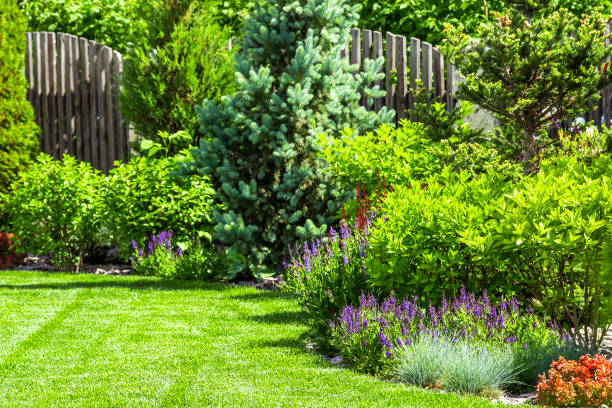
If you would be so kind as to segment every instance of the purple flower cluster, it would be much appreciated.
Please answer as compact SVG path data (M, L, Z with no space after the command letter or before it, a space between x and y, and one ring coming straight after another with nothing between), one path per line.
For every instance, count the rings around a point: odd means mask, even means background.
M154 254L157 248L163 248L167 252L172 252L172 237L173 235L171 231L163 231L157 235L153 234L147 242L146 249L146 255L144 252L138 245L135 240L131 240L131 246L134 251L136 251L139 257L145 257ZM180 258L183 254L181 249L177 247L176 252L176 256Z
M362 294L358 306L346 305L334 322L332 335L342 354L356 356L365 351L359 349L363 343L379 344L380 353L388 357L392 356L394 347L411 344L417 336L426 333L445 336L455 340L465 339L502 346L516 344L526 348L535 341L550 336L549 329L531 312L522 313L517 299L513 297L508 300L500 300L497 304L493 304L485 292L478 298L472 293L467 293L463 286L456 297L448 300L444 298L439 306L421 307L416 298L410 299L406 298L400 301L392 297L379 302L371 295Z

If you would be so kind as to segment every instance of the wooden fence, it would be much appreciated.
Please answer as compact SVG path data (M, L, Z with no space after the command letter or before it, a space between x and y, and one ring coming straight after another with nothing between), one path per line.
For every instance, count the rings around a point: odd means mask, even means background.
M93 41L62 33L40 32L27 32L26 39L25 75L29 83L28 97L34 108L38 124L42 131L39 137L41 151L58 158L67 153L82 161L88 161L96 168L106 172L113 166L113 161L126 159L128 152L128 132L127 125L118 107L117 93L122 72L122 56L116 51Z
M456 75L453 66L445 62L443 56L432 44L413 38L397 35L387 32L384 38L381 32L355 28L351 30L350 40L345 46L341 56L348 58L351 63L361 68L364 60L385 57L385 80L378 83L380 89L385 90L386 96L376 100L373 108L377 111L383 106L396 112L396 120L405 119L414 105L414 91L417 87L417 81L421 80L426 90L433 90L436 99L446 103L449 110L456 103L452 93L455 87Z

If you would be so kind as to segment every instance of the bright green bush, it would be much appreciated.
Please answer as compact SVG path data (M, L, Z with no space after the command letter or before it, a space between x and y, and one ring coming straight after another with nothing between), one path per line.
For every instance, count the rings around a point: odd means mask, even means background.
M372 255L367 259L368 273L372 285L387 294L393 289L397 295L415 295L433 302L439 302L444 292L448 294L455 293L464 284L470 291L477 292L484 288L507 293L513 286L512 278L476 264L470 257L472 251L460 241L460 232L487 223L498 209L502 195L511 192L511 187L503 174L491 171L476 177L465 171L457 172L447 166L439 174L396 189L381 206L381 211L385 216L385 221L378 221L371 234Z
M124 0L21 0L19 5L27 17L29 31L39 31L64 32L99 42L123 53L127 50L129 43L133 42L136 36L147 29L147 22L143 15L147 11L147 7L157 7L160 1Z
M114 243L120 246L120 253L128 258L130 252L129 245L133 239L141 247L151 235L172 230L175 242L185 244L197 239L210 242L212 230L210 212L213 207L213 199L214 191L205 176L194 176L187 179L173 174L178 159L174 158L147 159L134 157L127 163L119 165L111 170L107 181L100 192L104 202L104 219L109 221L105 223Z
M97 171L93 169L89 163L79 162L65 154L62 161L53 160L50 156L40 154L36 163L21 173L19 177L12 185L12 190L7 194L0 197L9 220L9 230L15 234L19 250L29 251L36 255L46 255L51 252L53 262L62 268L78 270L84 258L97 242L97 236L101 223L101 210L102 204L99 193L103 179Z
M232 65L232 52L228 50L229 32L213 22L206 5L191 1L192 5L183 11L170 8L166 14L173 12L180 15L173 17L174 22L165 22L169 25L169 31L163 33L163 37L153 39L146 37L131 48L125 59L121 104L122 112L129 121L137 135L145 139L158 140L157 134L161 131L172 133L186 130L192 137L190 141L179 146L178 149L197 144L200 137L198 130L199 125L193 107L206 99L217 101L224 95L234 90L234 73ZM160 43L156 46L150 44Z
M430 176L438 173L446 166L450 166L456 171L462 170L476 174L494 170L510 177L518 177L522 169L516 163L505 161L496 149L477 143L453 143L448 140L432 141L426 137L425 125L413 122L404 121L396 128L385 124L373 132L355 136L352 131L344 131L341 138L329 140L320 154L327 162L338 180L346 185L355 185L357 181L364 183L370 188L370 193L374 194L373 187L384 180L388 186L408 186L415 180L423 180Z
M474 34L479 24L485 21L485 7L489 20L493 20L493 11L503 11L509 2L501 0L438 0L434 1L420 0L355 0L355 4L361 4L359 27L373 30L390 31L396 34L414 37L437 44L445 37L444 30L444 22L456 25L462 24L468 34ZM570 0L560 0L560 5L568 8L579 15L584 12L590 12L595 6L603 4L608 12L612 9L610 1L590 0L578 2Z
M22 72L24 66L25 44L25 20L13 0L0 0L0 193L5 192L20 170L26 169L38 151L38 141L36 136L39 130L34 121L34 113L32 107L26 98L27 83Z
M381 75L382 60L368 60L361 75L353 76L353 67L339 55L351 29L356 23L357 11L343 0L281 1L259 2L245 21L242 39L235 63L238 91L218 103L208 100L198 112L202 131L211 141L202 141L199 148L192 151L194 162L189 171L210 175L219 200L226 207L214 213L216 239L231 247L235 267L257 276L276 271L288 245L301 238L306 239L324 234L340 203L348 195L344 187L336 183L326 164L316 154L320 149L316 136L325 132L333 138L346 126L364 132L390 120L393 114L385 109L378 113L366 111L359 103L364 95L371 105L380 92L373 84Z

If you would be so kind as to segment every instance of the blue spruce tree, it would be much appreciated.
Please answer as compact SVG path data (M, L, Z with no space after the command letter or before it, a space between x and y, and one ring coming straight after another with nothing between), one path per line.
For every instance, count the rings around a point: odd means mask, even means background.
M361 74L353 75L356 68L340 55L351 27L355 26L358 18L357 9L341 0L266 0L255 5L254 10L244 22L243 35L235 61L237 91L220 102L207 101L197 110L202 132L209 138L191 151L194 160L189 171L209 175L217 191L217 199L224 205L213 214L216 239L229 246L234 272L249 270L256 278L277 268L288 245L324 234L342 202L350 195L349 188L336 184L325 162L316 154L321 148L317 141L319 136L336 137L345 127L360 132L369 131L392 119L392 113L385 109L377 113L367 111L358 103L364 95L370 104L385 93L372 84L381 77L382 59L365 61Z

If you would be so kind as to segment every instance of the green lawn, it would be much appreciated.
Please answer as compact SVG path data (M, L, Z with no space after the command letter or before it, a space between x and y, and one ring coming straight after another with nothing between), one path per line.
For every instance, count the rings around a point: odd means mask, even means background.
M154 278L56 274L24 272L1 272L0 280L0 407L110 407L173 407L190 406L251 407L391 407L489 407L495 405L483 399L438 393L383 381L331 365L306 349L300 337L306 330L295 301L278 292L266 292L227 285L161 281Z

